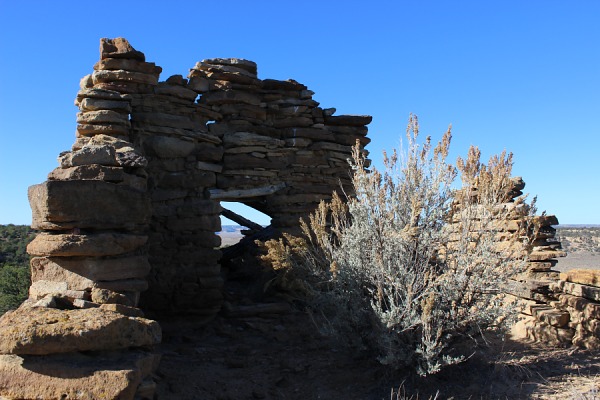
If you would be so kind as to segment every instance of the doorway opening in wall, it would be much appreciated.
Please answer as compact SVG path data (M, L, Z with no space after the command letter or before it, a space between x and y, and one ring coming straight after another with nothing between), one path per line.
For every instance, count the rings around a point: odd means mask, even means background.
M221 223L222 229L218 234L221 238L221 247L227 247L237 243L246 236L254 233L270 224L271 218L267 215L251 207L239 202L221 202L221 205L224 210L221 215Z

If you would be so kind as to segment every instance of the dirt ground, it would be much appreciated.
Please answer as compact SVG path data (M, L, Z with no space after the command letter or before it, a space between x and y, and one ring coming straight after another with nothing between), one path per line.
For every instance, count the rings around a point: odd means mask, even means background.
M406 371L390 371L373 360L339 345L333 338L321 336L307 313L293 309L284 314L241 317L232 318L220 316L208 322L194 318L163 320L164 339L160 349L163 355L157 375L159 399L377 399L429 398L437 394L439 399L600 399L600 359L593 352L570 349L559 349L508 341L496 343L462 364L447 368L438 374L423 379ZM399 389L402 396L391 395Z
M157 393L159 399L208 399L231 400L254 399L365 399L369 400L428 399L465 399L600 399L600 359L597 353L583 350L551 348L533 344L496 340L465 362L445 369L433 376L421 378L407 371L393 371L363 354L341 346L335 338L321 335L314 318L300 307L282 305L281 299L265 296L260 289L268 277L249 283L248 278L261 275L247 266L244 270L229 269L226 291L227 309L244 308L245 313L224 312L209 321L200 317L183 317L160 320L164 336L160 349L162 358L156 377L158 382Z

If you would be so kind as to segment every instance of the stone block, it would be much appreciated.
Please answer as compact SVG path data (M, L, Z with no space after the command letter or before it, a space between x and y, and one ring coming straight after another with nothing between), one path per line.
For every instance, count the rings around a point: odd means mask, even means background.
M110 303L105 304L101 304L100 307L101 309L115 312L131 317L135 317L144 318L144 313L139 308L128 306L122 304Z
M116 124L112 124L107 123L103 124L77 124L77 137L92 137L96 135L103 134L115 136L125 136L129 134L129 127L124 125Z
M222 146L217 146L211 143L198 143L193 153L196 158L208 162L215 162L220 163L222 162L223 152L224 151Z
M577 311L583 311L590 302L582 297L574 296L566 294L559 294L559 298L562 305L571 307Z
M111 58L126 59L131 59L143 62L145 61L145 57L143 53L134 49L128 41L124 38L113 38L115 39L105 38L100 39L100 53L101 59Z
M274 158L270 159L266 158L257 158L247 154L239 154L227 155L223 156L224 170L234 170L242 168L253 168L278 169L284 168L289 164L286 158Z
M188 87L198 93L204 93L208 91L210 82L209 80L203 77L197 76L192 76L194 77L190 77Z
M148 74L139 72L135 72L123 70L97 70L92 73L92 79L95 86L102 83L108 83L119 82L132 83L146 85L156 85L158 82L158 76L153 74Z
M55 234L43 232L36 236L34 240L28 244L27 249L28 253L35 256L59 256L63 257L84 256L92 257L111 256L127 253L135 250L143 246L147 240L147 236L143 235L113 233L67 234Z
M131 111L131 106L128 100L124 100L110 99L94 98L86 97L81 100L79 104L79 108L83 111L91 111L108 110L112 110L121 113L129 114ZM107 89L106 92L110 92Z
M161 330L157 322L141 318L130 317L111 311L98 308L94 308L67 310L60 310L48 308L21 308L5 314L0 318L0 354L18 354L41 355L82 351L91 351L125 349L132 347L150 346L161 342Z
M48 176L48 180L102 180L110 182L123 182L129 179L141 179L145 181L145 179L127 173L120 167L115 167L96 165L82 165L82 166L63 168L55 168Z
M67 282L58 282L42 280L38 280L31 283L29 290L29 298L37 300L45 297L48 295L54 295L59 294L68 290L69 288Z
M553 215L539 215L533 217L533 222L536 226L541 227L550 226L559 224L557 217Z
M117 281L127 279L137 279L144 278L149 272L151 268L146 256L130 256L132 257L114 258L83 258L55 257L39 257L33 258L31 262L32 272L32 281L43 280L62 282L67 282L69 290L86 290L91 288L98 281Z
M139 112L132 115L132 122L134 126L153 126L192 130L200 127L191 120L188 116L163 113L159 112L146 113Z
M568 294L581 297L598 302L600 302L600 289L599 287L584 285L576 283L560 281L563 291Z
M36 258L31 259L31 273L33 282L40 281L63 282L67 283L67 288L73 290L90 290L94 285L94 281L69 270L64 269L57 264L49 261L45 258Z
M214 187L216 184L216 176L214 172L204 171L193 171L189 172L175 172L162 174L157 180L157 186L163 188L176 188L197 189L205 187Z
M155 369L158 362L159 356L146 352L130 352L110 353L106 352L86 355L78 353L54 355L50 356L0 355L0 398L13 399L110 399L133 400L144 379Z
M116 151L114 147L107 145L101 146L85 146L81 149L77 151L63 153L58 157L62 168L67 168L75 166L88 165L95 164L107 166L117 166L119 165L116 159Z
M372 116L364 115L340 115L338 116L331 116L325 117L325 122L327 125L346 126L361 126L368 125L372 120Z
M592 318L583 322L583 324L585 328L591 335L595 337L600 338L600 320Z
M564 251L548 249L543 251L532 251L529 255L529 261L547 261L552 259L566 256L566 253ZM514 225L510 225L508 231L516 231L516 228L512 229Z
M322 150L326 150L344 153L346 157L350 157L352 151L352 147L350 146L327 142L318 142L310 146L310 150L315 151Z
M165 158L184 158L191 154L195 150L196 145L193 141L183 140L177 138L165 136L151 136L145 138L143 144L144 148L148 153L150 155Z
M129 306L133 306L128 297L120 293L111 290L105 289L101 289L96 287L91 290L91 300L96 303L101 304L119 304Z
M286 81L271 79L264 79L263 82L263 89L271 91L300 91L308 89L306 86L294 80L286 80Z
M596 351L600 350L600 338L592 336L581 326L579 326L573 339L573 344L579 347L589 349L587 350Z
M544 322L551 326L561 328L565 327L569 323L570 317L569 313L565 311L562 311L554 309L539 311L534 314L539 320Z
M84 124L102 124L106 123L110 124L123 125L129 127L130 125L129 119L127 114L121 113L111 110L97 110L99 111L81 112L77 114L77 123Z
M95 287L120 292L128 292L135 293L133 304L138 304L136 299L140 292L142 292L148 289L148 284L147 280L143 279L121 279L123 280L103 281L99 281L95 282Z
M224 148L256 146L268 148L276 148L285 146L285 141L271 137L249 132L236 132L227 134L223 138Z
M32 228L43 230L64 230L76 228L111 229L134 229L142 227L148 223L151 215L149 198L145 194L122 185L118 185L102 181L48 181L29 188L28 195L32 211Z
M198 93L196 91L177 85L172 85L164 83L160 83L154 88L154 93L158 95L172 96L175 97L192 102L198 97Z
M72 303L73 307L74 307L78 309L84 309L97 308L100 306L99 304L81 299L74 299Z
M312 117L286 117L281 119L275 119L273 122L273 126L277 128L309 127L313 125L314 121Z
M600 319L600 304L596 303L588 302L585 307L584 312L584 314L585 318L589 319L593 318L598 319Z
M526 326L527 338L528 338L534 341L544 343L551 346L566 346L570 344L574 335L574 330L567 328L558 328L543 322L531 322Z
M223 168L222 165L218 164L209 163L200 161L198 161L196 165L196 168L200 170L209 171L217 173L221 173Z
M138 60L121 58L106 58L97 62L94 66L94 70L124 70L134 72L138 72L146 74L156 75L158 76L162 70L162 68L155 65L154 63L142 62Z
M125 101L129 102L131 100L131 96L119 93L119 92L101 89L90 87L92 86L86 86L79 91L76 96L75 105L79 107L79 103L85 98L105 100ZM91 82L93 86L90 74L83 79L88 79L90 84Z
M256 77L257 71L257 66L255 62L243 59L235 58L215 58L213 59L207 59L200 62L196 63L194 69L200 70L210 68L215 68L224 72L239 73L249 76Z
M306 128L293 127L291 128L287 128L282 130L282 138L303 138L310 139L316 141L320 140L333 142L335 141L335 137L333 133L326 129L320 129L308 127Z
M592 286L600 287L600 270L586 269L575 269L565 272L560 272L560 279L569 282Z

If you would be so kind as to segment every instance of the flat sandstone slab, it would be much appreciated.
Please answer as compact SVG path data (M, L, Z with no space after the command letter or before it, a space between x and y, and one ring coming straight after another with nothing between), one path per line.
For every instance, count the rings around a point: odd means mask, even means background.
M0 398L20 399L133 399L137 389L145 376L149 375L156 366L158 359L157 355L141 352L121 353L117 354L105 353L93 355L85 355L76 353L47 356L32 356L0 355Z
M130 252L144 245L147 240L147 236L130 234L114 233L70 234L54 234L43 232L38 234L34 240L28 244L27 251L30 255L41 256L88 256L92 257L107 256L111 256Z
M581 297L598 302L600 302L600 288L598 287L563 281L561 280L555 284L558 290L571 295Z
M111 311L97 308L68 310L62 310L40 307L28 308L22 307L14 311L5 313L0 319L0 354L41 355L86 351L112 350L153 345L161 342L162 330L157 322L142 318L130 317Z
M150 201L146 194L123 186L101 181L47 181L41 184L31 186L27 192L32 210L32 228L43 230L61 230L77 228L112 229L131 229L148 224L151 214Z
M569 271L560 273L560 279L569 282L592 286L600 287L600 270L584 269L574 269Z

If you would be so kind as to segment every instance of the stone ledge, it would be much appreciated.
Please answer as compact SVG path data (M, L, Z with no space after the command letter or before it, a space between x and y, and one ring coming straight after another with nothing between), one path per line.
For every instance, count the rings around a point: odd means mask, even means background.
M160 343L162 335L158 322L142 318L128 317L113 311L97 308L66 310L38 307L29 308L23 306L16 310L5 314L0 319L0 354L42 355L80 351L92 351L126 349L132 347L149 346Z
M104 352L86 355L75 353L47 356L34 356L0 355L0 398L21 399L114 399L128 400L133 399L144 378L152 373L158 365L159 356L145 352L139 352L113 353Z

